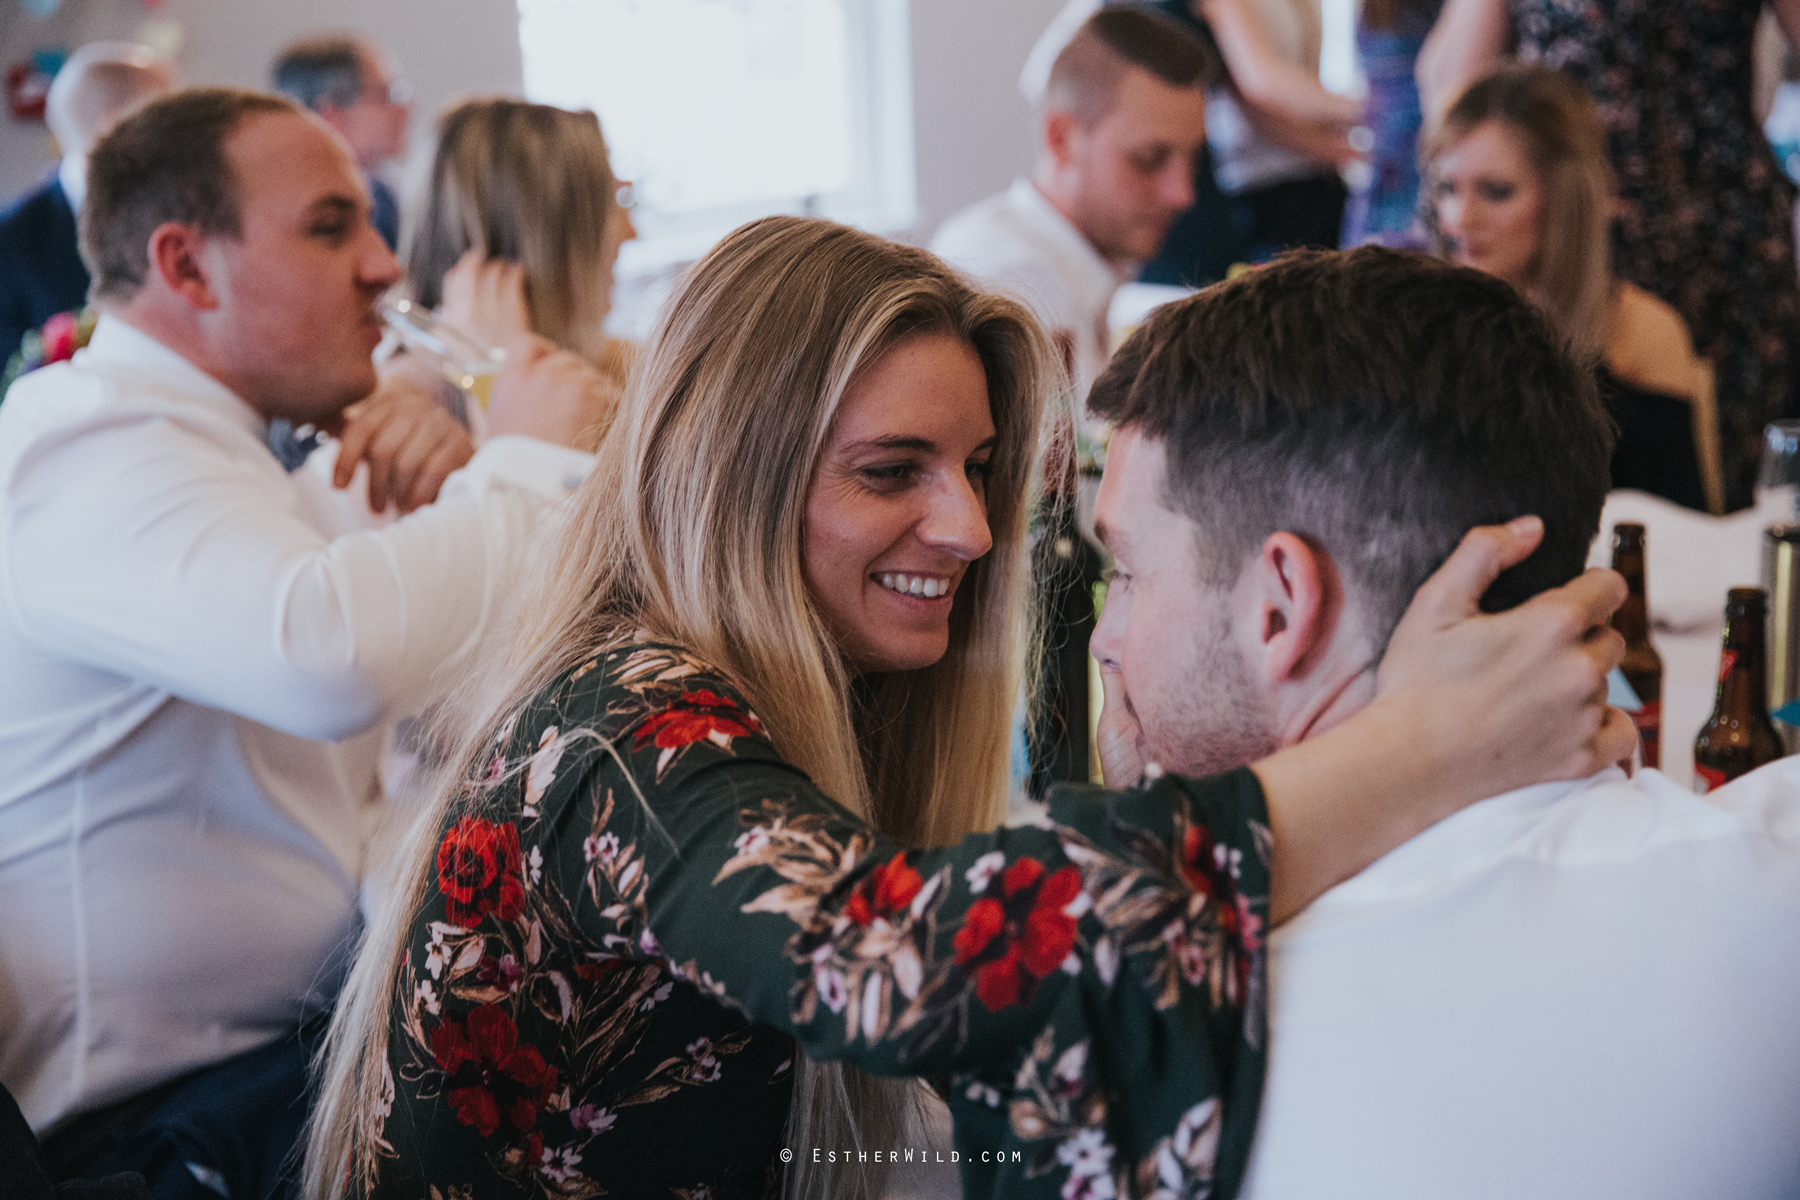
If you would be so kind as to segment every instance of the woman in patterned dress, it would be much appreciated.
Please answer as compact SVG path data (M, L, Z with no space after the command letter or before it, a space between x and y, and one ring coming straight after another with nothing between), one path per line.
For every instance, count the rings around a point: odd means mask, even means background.
M1404 623L1381 675L1387 697L1336 731L1224 777L1054 797L1046 825L1001 829L1010 712L1021 672L1027 495L1053 359L1045 335L1013 300L973 292L930 255L826 222L774 217L737 231L693 268L671 305L512 640L477 692L451 783L412 832L396 896L375 924L337 1010L306 1169L310 1197L878 1196L891 1156L921 1154L917 1075L949 1096L966 1195L1232 1195L1248 1154L1263 1069L1262 931L1423 824L1520 778L1471 764L1526 760L1519 743L1544 734L1579 762L1616 748L1592 739L1595 701L1541 683L1548 726L1505 730L1489 710L1494 663L1541 660L1531 691L1580 651L1530 614Z
M1613 253L1616 275L1672 305L1688 323L1698 352L1715 364L1727 509L1750 505L1763 425L1793 412L1800 345L1800 284L1797 280L1793 231L1794 188L1783 175L1756 119L1752 97L1754 35L1763 0L1449 0L1420 57L1418 77L1428 116L1440 114L1467 85L1497 64L1515 37L1519 59L1565 70L1588 88L1606 121L1620 198ZM1788 40L1800 43L1800 0L1771 0Z

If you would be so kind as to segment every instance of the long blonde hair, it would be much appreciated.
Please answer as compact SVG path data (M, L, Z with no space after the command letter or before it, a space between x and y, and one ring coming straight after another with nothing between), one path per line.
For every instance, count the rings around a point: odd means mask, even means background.
M307 1155L306 1194L318 1199L365 1192L373 1172L396 971L428 885L431 848L454 806L468 804L478 748L504 716L595 650L644 633L684 646L741 681L780 752L830 794L903 844L931 846L998 825L1005 813L1010 724L1027 646L1026 518L1046 391L1056 382L1053 352L1039 327L1016 301L971 290L930 254L826 222L776 216L738 229L694 267L665 312L619 418L544 565L542 585L461 707L465 713L453 776L409 835L394 899L372 928L335 1013ZM969 343L984 365L996 440L986 498L994 548L969 567L952 610L948 653L923 670L853 680L805 584L803 512L811 481L846 389L902 338L944 332ZM790 1144L890 1147L915 1136L917 1083L874 1078L850 1067L802 1061L790 1121ZM796 1198L856 1195L800 1157L787 1191ZM885 1181L879 1167L856 1180L873 1197Z
M1526 283L1526 295L1550 315L1580 354L1597 360L1605 346L1615 291L1611 268L1610 235L1614 180L1607 151L1606 130L1593 99L1578 82L1559 71L1541 65L1501 69L1477 81L1460 96L1426 140L1424 156L1431 185L1435 190L1437 160L1484 123L1494 121L1517 135L1540 182L1539 252L1534 277ZM1441 254L1446 246L1433 220L1434 239Z
M606 144L596 115L502 97L483 97L460 101L440 116L427 176L413 187L402 257L414 299L429 309L441 304L443 276L469 248L479 248L487 257L513 260L523 267L526 303L533 331L597 363L603 358L611 276L609 224L621 220Z

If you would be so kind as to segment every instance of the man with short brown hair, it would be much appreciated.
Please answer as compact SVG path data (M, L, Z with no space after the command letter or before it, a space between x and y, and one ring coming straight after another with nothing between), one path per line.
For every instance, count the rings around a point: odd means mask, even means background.
M196 88L166 96L127 118L93 149L83 232L102 314L88 349L19 380L0 409L0 910L0 1071L63 1177L142 1169L158 1195L268 1195L277 1189L302 1118L307 1047L296 1032L329 1006L355 935L370 835L387 814L377 770L393 724L445 691L516 585L533 531L592 461L578 449L598 416L595 373L537 338L517 340L491 398L489 440L474 454L421 419L370 426L362 415L375 382L376 299L398 279L398 265L370 222L361 173L338 136L282 98L233 89ZM343 429L340 456L370 463L410 508L421 480L435 501L383 522L312 469L287 473L263 444L274 418Z
M1699 798L1653 770L1544 784L1486 798L1411 838L1274 930L1268 941L1269 1065L1256 1141L1241 1195L1258 1200L1669 1200L1800 1195L1800 939L1800 759L1787 758ZM1408 600L1472 525L1540 517L1541 542L1490 585L1480 604L1488 612L1532 604L1581 573L1606 497L1613 427L1587 369L1533 304L1496 278L1427 258L1373 248L1293 254L1154 313L1094 386L1092 406L1117 424L1099 497L1098 526L1118 565L1093 642L1112 702L1101 733L1172 774L1225 772L1328 732L1380 698L1377 668ZM1496 717L1517 695L1495 694Z

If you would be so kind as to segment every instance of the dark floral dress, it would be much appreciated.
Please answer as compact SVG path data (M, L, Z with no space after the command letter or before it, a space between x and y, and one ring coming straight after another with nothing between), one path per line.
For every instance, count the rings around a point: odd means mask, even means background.
M1754 114L1752 52L1761 0L1509 0L1521 59L1565 70L1593 93L1606 123L1621 202L1615 237L1615 272L1675 306L1692 330L1697 350L1716 364L1727 507L1737 509L1751 503L1762 426L1792 412L1800 347L1800 295L1793 234L1794 188L1783 174Z
M485 797L449 816L435 856L430 899L414 921L400 971L381 1106L363 1117L380 1136L376 1194L430 1200L483 1197L726 1197L770 1195L790 1154L826 1161L847 1148L784 1144L797 1043L817 1059L840 1059L880 1074L947 1076L967 1196L1223 1198L1235 1193L1249 1149L1263 1079L1263 948L1268 838L1261 791L1248 770L1201 782L1166 779L1135 793L1065 791L1051 801L1052 825L1005 829L935 851L901 851L836 804L778 756L737 688L678 648L645 644L616 649L563 676L496 732ZM862 1146L904 1161L923 1147Z

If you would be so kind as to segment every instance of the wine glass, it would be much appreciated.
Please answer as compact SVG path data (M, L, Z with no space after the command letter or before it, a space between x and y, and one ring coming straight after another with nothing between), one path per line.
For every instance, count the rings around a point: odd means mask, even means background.
M1761 462L1756 488L1756 508L1766 522L1784 524L1800 521L1800 420L1783 420L1769 423L1764 429Z

